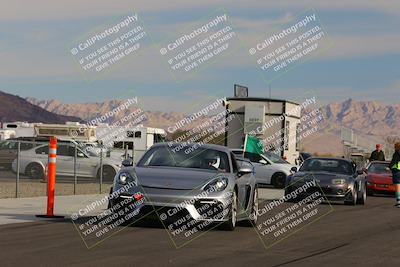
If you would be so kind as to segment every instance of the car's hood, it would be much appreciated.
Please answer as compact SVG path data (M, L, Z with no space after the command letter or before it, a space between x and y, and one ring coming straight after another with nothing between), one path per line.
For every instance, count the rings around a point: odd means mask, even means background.
M184 168L160 167L136 167L135 170L138 180L138 184L145 187L151 187L171 189L185 190L189 190L198 188L205 184L212 179L218 175L218 173L205 170L190 169Z
M367 176L367 180L370 182L380 184L392 184L392 176L389 174L370 174Z
M338 178L346 178L350 177L350 175L344 174L339 174L327 172L298 172L293 175L294 179L299 180L304 178L304 180L310 180L315 179L322 182L326 181L330 181L329 182L333 179Z

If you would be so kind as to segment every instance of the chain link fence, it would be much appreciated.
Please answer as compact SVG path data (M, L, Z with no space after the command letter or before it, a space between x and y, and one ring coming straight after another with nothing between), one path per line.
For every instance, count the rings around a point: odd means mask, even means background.
M59 140L57 148L57 160L56 183L55 195L62 195L109 193L115 175L121 166L122 160L129 155L122 149L108 149L91 145L79 144L72 142ZM0 142L0 198L9 198L47 196L47 167L49 147L49 142L37 142L13 140L4 140Z

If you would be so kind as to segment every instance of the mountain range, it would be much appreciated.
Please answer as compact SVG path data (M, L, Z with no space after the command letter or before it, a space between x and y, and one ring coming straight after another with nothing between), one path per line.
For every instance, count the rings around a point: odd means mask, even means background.
M396 135L400 130L400 104L391 105L374 101L357 101L350 99L340 102L334 102L321 107L325 119L323 125L319 128L322 129L303 141L303 149L313 153L339 155L343 153L340 136L340 129L343 127L353 129L358 136L359 142L369 142L373 143L378 142L384 143L385 136L392 135ZM0 92L0 121L38 121L52 123L62 123L66 121L89 121L94 118L99 117L116 108L122 105L127 100L112 100L99 103L77 103L65 104L57 100L40 100L30 97L23 99L19 97ZM151 111L145 111L147 119L145 126L165 128L186 117L188 114L173 112ZM105 122L113 123L132 113L132 109L126 109L107 118ZM198 123L202 123L203 119L199 119ZM204 117L204 122L208 118Z
M38 106L27 101L23 98L0 91L0 122L11 121L41 122L48 123L64 123L67 121L76 121L82 120L77 117L57 114L50 111L42 108Z

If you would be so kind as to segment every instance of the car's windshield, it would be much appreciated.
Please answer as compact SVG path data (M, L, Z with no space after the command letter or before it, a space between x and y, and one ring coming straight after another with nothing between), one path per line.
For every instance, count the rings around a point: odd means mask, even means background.
M141 160L137 164L138 167L165 166L163 167L176 167L191 168L204 169L222 172L230 172L228 155L225 153L217 150L201 148L196 148L192 153L187 153L186 148L180 149L173 149L179 147L165 145L167 146L160 146L154 147L147 151Z
M335 159L325 159L315 158L311 158L306 160L300 168L300 171L308 171L319 172L317 171L328 172L337 173L350 175L353 174L353 167L351 163L347 161L343 160Z
M7 141L2 141L4 142L0 142L0 149L11 149L15 147L15 143Z
M371 163L369 167L368 168L368 173L379 174L391 174L391 172L389 168L388 169L389 165L388 163Z
M264 154L268 159L274 163L284 164L288 164L290 163L282 159L279 155L272 151L266 151Z

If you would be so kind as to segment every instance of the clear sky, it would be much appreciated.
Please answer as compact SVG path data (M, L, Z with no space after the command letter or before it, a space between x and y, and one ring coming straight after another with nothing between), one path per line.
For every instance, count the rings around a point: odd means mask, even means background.
M350 97L356 100L375 100L393 104L399 100L400 79L398 63L400 59L400 1L355 0L315 1L298 0L294 1L213 1L209 0L199 1L159 1L59 0L55 1L47 0L0 0L0 90L25 97L30 96L40 99L56 99L66 103L77 102L96 102L118 98L124 98L132 94L138 95L148 110L169 110L184 111L200 98L215 95L232 96L234 83L248 85L251 96L268 96L268 87L247 52L247 44L254 43L270 32L306 9L313 8L320 19L332 43L331 47L272 82L272 97L296 100L304 91L313 90L323 103L345 100ZM236 26L238 36L244 46L243 51L239 51L221 59L187 79L178 83L173 79L159 51L161 44L182 32L200 19L211 15L220 8L225 9L231 22ZM125 15L133 11L137 12L151 38L151 42L141 54L126 58L97 80L89 82L84 78L70 52L70 44L118 16Z

